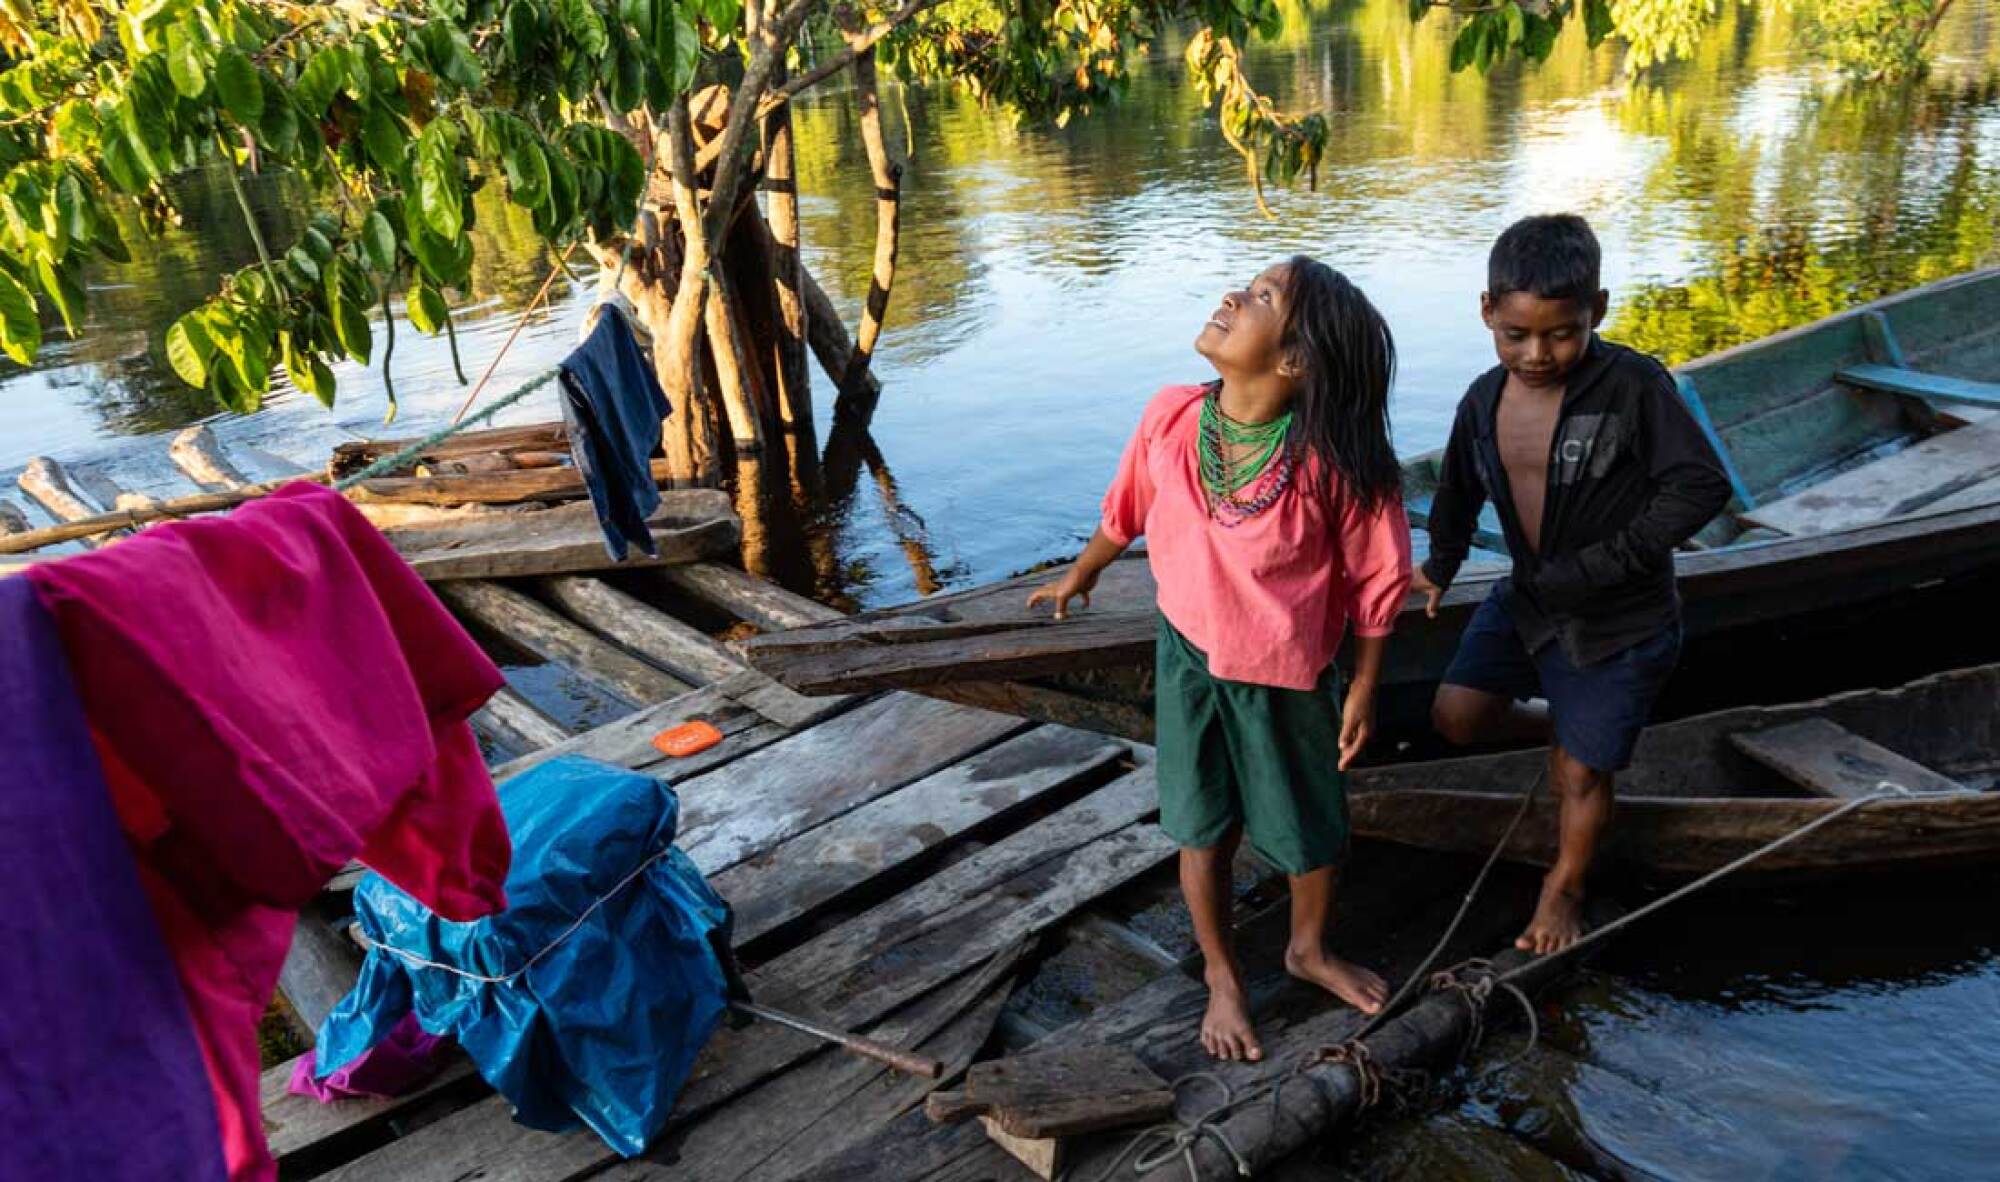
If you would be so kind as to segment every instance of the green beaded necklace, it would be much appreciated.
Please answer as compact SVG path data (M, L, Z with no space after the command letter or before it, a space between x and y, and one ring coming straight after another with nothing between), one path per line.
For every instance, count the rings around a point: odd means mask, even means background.
M1246 424L1233 419L1220 409L1218 392L1211 392L1204 400L1200 415L1198 452L1200 476L1204 487L1211 497L1219 501L1229 499L1258 478L1284 445L1292 419L1290 410L1265 424ZM1253 449L1242 459L1233 458L1232 450L1242 447Z

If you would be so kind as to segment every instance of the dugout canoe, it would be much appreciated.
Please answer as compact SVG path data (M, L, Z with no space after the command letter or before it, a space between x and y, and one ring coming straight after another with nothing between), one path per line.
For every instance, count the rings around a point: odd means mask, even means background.
M1654 726L1641 737L1632 767L1617 778L1617 815L1599 860L1654 876L1678 878L1702 874L1797 829L1889 781L1908 791L1857 809L1758 861L1746 873L1894 869L1993 857L2000 848L2000 664L1934 674L1892 690L1853 691L1799 704L1731 709ZM1484 854L1499 842L1545 757L1539 749L1388 766L1357 772L1352 781L1352 822L1358 835L1441 851ZM1555 852L1557 805L1543 790L1504 853L1511 860L1546 865Z
M1839 644L1848 623L1890 611L1904 631L1958 627L1957 604L1973 590L2000 580L2000 316L2000 267L1947 279L1689 363L1675 372L1682 395L1725 457L1734 492L1728 508L1676 557L1686 609L1688 666L1715 671L1698 706L1733 704L1713 695L1733 681L1749 701L1789 692L1806 681L1737 676L1751 653L1759 667L1808 664ZM753 665L806 694L903 688L1137 738L1150 738L1150 660L1155 628L1152 578L1142 555L1132 554L1107 569L1091 606L1059 624L1022 606L1030 588L1060 576L1060 566L978 588L754 640L746 647ZM1505 570L1490 505L1481 545L1432 621L1414 597L1405 610L1384 673L1384 721L1413 729L1471 611ZM1404 464L1405 492L1414 522L1425 520L1440 454L1434 451ZM1800 639L1790 650L1761 648L1782 635Z

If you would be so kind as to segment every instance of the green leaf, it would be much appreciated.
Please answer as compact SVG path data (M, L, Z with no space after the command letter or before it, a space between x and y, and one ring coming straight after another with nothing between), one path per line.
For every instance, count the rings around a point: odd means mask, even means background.
M516 203L531 210L540 207L548 200L551 180L548 162L541 146L530 133L524 132L510 145L503 158L511 196Z
M1509 1L1502 10L1506 25L1507 40L1505 44L1518 44L1525 38L1525 15L1519 4Z
M372 350L372 332L368 320L366 303L356 299L353 285L348 276L350 265L338 261L327 275L326 291L328 311L333 323L336 339L347 356L361 364L367 364Z
M1529 12L1526 17L1526 26L1521 50L1529 60L1539 62L1547 59L1555 46L1559 30L1555 22Z
M546 157L550 168L550 198L543 206L534 211L533 219L536 230L546 238L553 240L566 234L576 218L578 207L579 187L575 170L564 153L555 150Z
M294 89L294 95L302 112L310 119L316 121L324 116L335 93L347 85L355 56L351 46L335 45L320 50L308 61Z
M394 270L396 262L397 243L394 231L388 218L378 209L370 212L364 224L360 240L363 251L371 266L380 271L389 272Z
M535 60L543 38L543 28L540 9L532 0L515 0L508 7L504 20L506 43L510 55L516 64L526 64Z
M657 0L671 8L671 19L660 20L661 35L670 39L659 50L662 62L671 62L671 71L667 78L670 99L684 93L692 83L699 61L701 49L699 33L686 3L671 3L667 0Z
M200 309L183 315L168 328L165 340L167 358L175 373L188 385L198 388L208 385L208 371L215 354L215 347L203 322Z
M75 340L84 311L85 290L73 267L59 266L45 257L35 259L35 273L42 287L56 307L69 337Z
M448 242L458 239L464 228L462 205L462 188L451 125L441 119L428 124L416 143L415 185L418 208L422 217L437 234Z
M289 156L297 149L300 127L297 112L289 96L280 85L265 77L262 83L264 90L264 111L259 130L259 138L266 148L283 156Z
M95 222L92 244L100 254L114 263L129 264L132 260L116 222L107 216L100 215Z
M419 282L411 286L406 304L406 313L412 325L420 332L428 336L435 336L442 330L449 315L447 304L442 294L432 286Z
M94 235L95 229L92 207L75 174L65 172L57 182L54 198L61 233L69 239L80 244L88 244Z
M590 0L554 0L557 19L570 38L591 57L602 57L609 48L608 32L601 14Z
M174 86L181 94L190 99L197 99L206 91L209 78L209 68L205 48L193 34L186 20L169 27L166 40L167 64Z
M304 245L296 245L287 252L285 257L288 265L301 276L307 284L316 284L320 277L321 269L318 262L310 251Z
M214 82L223 105L238 122L247 127L259 125L264 108L264 95L261 77L252 61L239 50L231 48L223 51L217 58Z
M407 156L407 136L395 115L379 102L370 106L364 122L362 136L368 156L380 170L392 176L398 174Z
M10 272L0 267L0 349L24 367L31 365L41 345L41 329L35 302L31 292Z
M742 0L696 0L700 7L700 15L706 19L712 29L725 36L733 34L742 16Z
M335 381L331 370L316 352L288 347L285 352L285 364L289 378L295 387L310 394L326 408L332 409L335 399Z
M1615 30L1616 24L1608 0L1584 0L1585 23L1589 46L1594 48Z

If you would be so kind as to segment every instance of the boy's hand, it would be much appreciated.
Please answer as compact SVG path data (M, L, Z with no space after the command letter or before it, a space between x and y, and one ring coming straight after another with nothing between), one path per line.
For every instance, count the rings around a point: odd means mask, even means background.
M1419 565L1413 571L1411 585L1411 589L1426 595L1425 611L1428 618L1436 619L1444 590L1431 582Z
M1351 688L1345 698L1339 742L1340 750L1338 769L1345 772L1360 754L1372 736L1375 716L1374 690L1357 691Z
M1086 573L1074 565L1058 582L1040 587L1031 594L1026 605L1031 608L1042 602L1049 602L1054 604L1054 620L1066 620L1068 613L1068 604L1071 599L1080 598L1083 606L1087 608L1090 602L1090 594L1099 579L1096 571Z

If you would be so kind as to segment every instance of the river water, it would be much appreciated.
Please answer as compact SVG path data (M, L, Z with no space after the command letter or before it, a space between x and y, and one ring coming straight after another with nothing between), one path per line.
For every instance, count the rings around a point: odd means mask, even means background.
M1499 229L1525 212L1574 209L1598 226L1613 303L1606 334L1678 362L1931 279L2000 261L2000 0L1960 0L1939 32L1929 77L1895 89L1851 90L1800 51L1793 18L1776 6L1727 9L1690 61L1628 81L1615 54L1567 35L1543 67L1450 76L1442 27L1411 28L1403 0L1365 0L1293 13L1281 38L1254 51L1250 73L1288 105L1330 109L1333 132L1318 190L1274 191L1275 221L1259 217L1235 161L1167 59L1137 79L1128 102L1057 131L1018 127L951 95L911 92L888 104L894 149L908 157L901 262L878 367L885 386L868 474L798 519L774 522L749 563L821 598L869 607L1001 576L1074 551L1089 532L1101 486L1151 390L1207 376L1189 344L1220 292L1282 256L1305 250L1342 267L1376 299L1396 331L1403 361L1393 417L1405 453L1439 445L1465 381L1492 362L1475 310L1486 248ZM1446 1109L1391 1122L1311 1169L1384 1178L1564 1175L1754 1178L2000 1177L2000 934L1991 872L1700 903L1628 939L1585 985L1562 996L1550 1044L1515 1072L1481 1076ZM161 457L166 432L214 413L166 369L159 340L170 321L251 256L226 187L212 176L189 183L187 229L94 276L90 327L80 342L55 339L32 372L0 362L0 480L36 454L115 470L126 485L163 496L188 491ZM400 417L387 429L381 370L342 365L336 410L281 388L257 416L215 419L226 440L313 467L338 440L434 426L464 396L444 347L404 329L392 364ZM800 181L808 264L850 317L867 290L874 214L849 104L837 93L799 107ZM496 201L482 206L481 251L459 341L474 377L494 355L549 266L523 220ZM562 281L492 379L499 393L543 371L574 342L587 291ZM312 199L277 177L251 186L267 238L288 243ZM530 399L499 422L549 418L550 404ZM1549 1153L1573 1133L1591 1152ZM821 439L832 398L819 381Z

